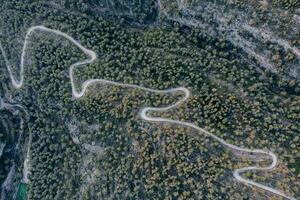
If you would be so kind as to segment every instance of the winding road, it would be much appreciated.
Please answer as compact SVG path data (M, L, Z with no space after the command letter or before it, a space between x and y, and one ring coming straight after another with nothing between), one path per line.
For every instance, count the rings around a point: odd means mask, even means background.
M79 91L76 89L74 81L73 72L76 67L79 66L92 63L98 58L94 51L87 49L69 35L58 30L52 29L51 29L41 25L37 26L33 26L28 29L23 46L20 61L19 80L14 76L12 68L8 60L5 51L0 43L0 49L6 62L7 68L13 87L19 90L22 86L24 81L24 62L26 55L26 50L30 42L30 36L36 31L41 31L55 34L63 37L71 42L84 52L88 57L88 59L72 64L69 69L69 74L72 90L72 94L74 98L81 98L85 93L87 89L91 84L98 83L108 84L122 87L133 88L155 93L163 94L181 93L185 95L175 103L165 107L144 107L139 114L143 120L151 122L163 122L175 124L193 128L201 133L211 137L219 142L226 147L233 150L248 153L266 155L272 161L271 164L265 167L252 166L236 169L233 171L233 175L236 180L246 185L253 186L291 200L295 200L297 199L284 193L276 189L242 177L241 174L248 171L269 171L275 169L278 162L277 156L272 152L267 150L243 148L226 142L225 140L191 123L177 120L174 120L166 118L154 117L148 114L148 112L153 111L160 112L169 110L175 108L189 99L190 95L190 91L184 87L173 88L164 90L160 90L148 88L142 86L131 84L120 83L103 79L91 79L84 81ZM24 164L29 164L28 156Z

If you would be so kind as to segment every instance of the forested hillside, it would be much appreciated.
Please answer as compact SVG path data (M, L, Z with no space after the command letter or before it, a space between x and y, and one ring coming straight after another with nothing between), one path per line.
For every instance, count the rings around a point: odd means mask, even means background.
M177 108L163 112L151 112L152 116L193 123L232 144L244 148L269 150L277 154L279 162L273 171L247 171L242 176L276 189L296 198L300 198L300 88L299 75L290 75L291 66L299 71L299 59L294 51L288 51L290 56L284 57L285 52L278 48L278 59L274 58L274 64L282 58L282 63L277 65L275 71L264 67L243 48L216 30L212 35L207 30L172 19L177 13L168 18L173 8L165 8L167 13L162 12L160 5L172 5L167 2L150 0L133 1L78 1L72 0L36 1L0 0L0 43L4 52L0 56L0 168L1 200L12 199L150 199L284 199L277 195L236 181L232 175L234 169L255 165L266 166L272 161L262 155L250 155L229 149L212 138L194 129L176 124L144 121L140 116L141 109L148 106L161 107L173 104L183 96L179 93L159 94L134 88L98 83L89 86L85 95L78 99L73 96L69 70L72 64L87 59L87 55L71 42L56 34L37 30L30 35L24 63L24 83L18 90L12 86L7 67L9 61L14 77L19 80L22 76L19 65L26 32L32 26L40 25L64 32L98 55L95 62L74 68L75 85L79 92L85 80L102 79L162 90L171 88L186 87L191 93L190 98ZM300 5L297 1L273 1L275 8L296 10ZM28 159L29 181L24 181L24 160ZM295 49L299 47L300 36L298 31L293 37Z

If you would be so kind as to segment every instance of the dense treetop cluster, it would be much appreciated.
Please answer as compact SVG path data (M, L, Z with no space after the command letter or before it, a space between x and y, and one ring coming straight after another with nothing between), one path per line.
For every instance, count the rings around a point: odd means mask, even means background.
M25 150L30 133L32 134L31 155L31 173L27 193L29 199L213 199L247 199L264 198L263 192L240 184L233 179L232 172L235 168L257 163L227 149L212 139L194 130L165 123L152 123L141 120L138 114L141 109L146 106L160 107L174 103L182 94L166 95L159 95L139 90L100 84L92 85L85 96L79 99L72 98L70 79L68 72L70 65L87 57L69 41L55 35L38 31L31 36L24 74L25 82L20 90L13 89L7 77L4 59L0 55L0 95L13 98L25 109L19 114L25 121L24 133L21 144ZM178 23L159 21L157 4L153 1L113 1L107 5L106 1L51 1L47 3L40 1L18 1L13 0L0 3L0 41L7 52L16 74L25 33L30 26L40 24L63 31L76 39L84 46L96 52L99 56L95 63L78 67L75 71L76 84L79 90L83 81L92 78L100 78L158 89L164 89L182 86L186 87L192 92L192 96L187 102L171 112L151 114L191 122L206 129L230 143L243 147L268 149L279 155L280 163L276 170L268 173L248 173L243 175L259 182L266 183L294 195L300 195L300 84L299 79L282 76L259 67L259 63L247 62L244 51L222 37L213 37L199 29L182 25ZM18 126L9 128L12 132L7 131L6 125L18 124L20 120L7 111L0 110L0 141L8 141L12 134L18 134ZM10 167L14 164L19 175L14 178L15 183L19 182L23 165L21 156L19 161L14 160L7 150L6 159L0 159L0 183L2 184L9 171L4 165ZM298 6L297 1L281 1L280 6L291 8ZM123 10L126 15L116 15Z

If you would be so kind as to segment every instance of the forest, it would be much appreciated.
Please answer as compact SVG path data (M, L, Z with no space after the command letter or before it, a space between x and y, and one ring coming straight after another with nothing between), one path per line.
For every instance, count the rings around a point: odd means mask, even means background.
M245 148L270 150L278 156L278 165L273 171L247 171L242 176L276 189L296 199L300 198L300 63L297 51L300 46L300 25L285 23L289 16L276 24L269 20L269 14L275 10L280 9L298 16L300 5L298 0L268 1L273 10L264 9L249 0L217 0L215 5L222 4L239 9L252 5L257 17L252 24L267 24L280 30L288 30L275 33L291 46L285 49L276 39L262 42L245 30L238 34L254 43L256 54L250 54L249 49L243 48L238 40L208 15L193 15L191 6L196 6L200 1L188 0L187 10L177 8L176 1L166 0L114 0L110 1L84 0L53 0L49 1L15 0L0 0L0 44L6 55L0 53L0 170L1 200L11 199L26 200L81 199L85 200L112 199L221 199L237 200L242 199L285 199L255 187L250 187L235 180L232 174L234 169L255 165L268 166L270 160L261 155L248 155L228 149L212 138L191 128L170 123L147 122L139 117L141 109L148 106L159 107L170 105L182 98L182 94L157 94L138 89L98 83L89 86L85 95L77 99L73 97L69 69L72 64L88 58L74 43L58 35L37 30L30 37L24 63L24 82L20 89L14 88L9 77L5 56L9 60L13 75L20 79L19 63L26 32L32 26L40 25L66 33L86 48L96 52L97 58L95 62L76 67L74 71L75 85L79 89L85 80L102 79L161 90L183 86L191 92L190 98L177 108L163 112L151 112L152 116L189 122L203 128L231 144ZM269 56L271 68L265 67L257 55ZM24 163L28 163L29 181L24 178ZM206 22L211 29L202 29L199 22ZM195 17L193 25L186 18ZM294 26L295 30L288 32ZM239 26L233 23L232 27Z

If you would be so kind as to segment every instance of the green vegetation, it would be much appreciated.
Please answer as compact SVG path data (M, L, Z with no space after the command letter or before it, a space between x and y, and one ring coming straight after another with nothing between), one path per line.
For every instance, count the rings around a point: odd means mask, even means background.
M23 157L21 149L17 147L23 145L22 131L20 125L20 117L13 113L16 110L11 108L10 111L6 110L0 109L0 184L2 185L8 177L13 182L7 182L6 185L7 187L12 188L17 187L17 182L21 175L22 156ZM8 193L3 195L4 199L12 199L15 191L13 188L12 191L8 191ZM21 167L15 167L19 165ZM2 100L0 97L0 101Z
M271 1L273 5L274 5L287 9L295 9L300 8L300 1L298 0L274 0L272 1Z
M249 166L250 160L242 159L222 146L214 140L187 128L164 124L149 123L140 119L138 114L141 108L147 106L159 107L174 103L178 95L158 95L138 90L99 84L92 86L86 96L76 100L72 98L68 69L72 63L85 59L84 54L68 41L52 34L37 32L30 38L31 42L26 61L26 67L24 72L25 82L20 91L9 87L9 80L1 81L1 97L7 92L22 105L28 115L25 128L27 142L29 133L32 134L30 185L20 184L17 199L27 192L28 199L204 199L253 199L253 194L260 197L261 191L250 188L234 181L232 177L232 169L243 166ZM300 82L296 79L284 78L265 69L257 70L256 66L244 59L244 52L223 37L216 38L205 33L199 29L182 26L177 23L168 22L164 25L140 27L150 22L145 19L149 10L139 9L139 14L134 15L137 19L97 14L89 10L87 4L80 1L56 1L52 4L45 4L39 1L19 1L11 0L0 3L0 31L6 35L0 35L0 41L9 56L10 61L17 66L26 30L32 25L41 24L67 33L78 40L84 46L94 51L99 55L96 63L79 67L74 71L78 88L85 79L100 78L126 83L141 85L151 88L162 89L184 86L192 90L192 97L187 103L168 113L155 113L167 117L191 122L212 132L230 143L251 148L269 149L278 154L281 162L276 171L263 174L250 173L246 175L253 179L272 184L277 188L295 195L300 195L300 172L296 168L300 159L300 93ZM89 144L106 149L104 155L90 152L83 145ZM4 58L0 55L0 69L5 68ZM79 138L80 144L74 143L74 135ZM137 27L131 20L141 23ZM18 163L18 170L22 169L22 164Z
M289 9L293 10L299 8L300 6L300 1L298 0L271 0L266 2L273 6L277 8ZM248 0L220 0L225 3L232 4L239 6L244 6L248 4L255 4L259 3L264 4L258 1Z

